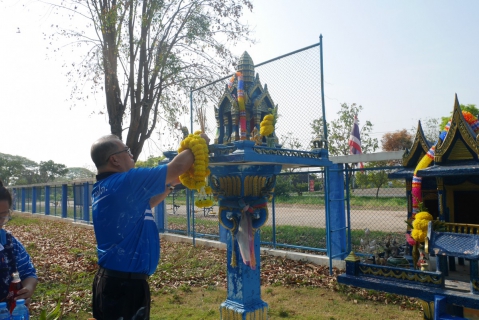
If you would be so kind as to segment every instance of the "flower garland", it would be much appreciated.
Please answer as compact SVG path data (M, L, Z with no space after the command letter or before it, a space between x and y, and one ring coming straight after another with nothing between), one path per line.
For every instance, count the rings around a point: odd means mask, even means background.
M264 116L264 117L260 124L260 134L263 136L270 136L274 131L278 115L277 112L278 107L277 106L269 109L271 113Z
M427 153L420 161L416 167L414 173L412 183L412 218L414 219L416 215L419 211L419 205L422 200L422 177L416 177L417 171L427 168L431 164L434 159L435 152L436 142L430 149ZM473 131L477 134L479 133L479 122L477 118L468 111L462 111L462 115L469 125ZM444 129L440 134L439 138L443 141L448 133L451 124L452 118L444 128Z
M197 197L198 198L195 202L196 207L205 208L213 206L213 202L212 200L208 198L212 195L212 190L210 186L204 186L206 187L200 189L198 194Z
M427 233L428 225L429 221L433 221L433 216L429 213L425 211L424 211L417 213L414 220L412 224L413 228L411 232L411 237L416 241L420 243L424 243Z
M274 129L274 127L273 123L274 117L272 114L267 114L263 119L260 124L260 134L263 136L268 136L273 133Z
M208 202L203 200L203 195L206 199L206 179L211 171L208 169L209 161L208 153L209 155L208 147L205 140L200 135L202 131L197 131L193 134L189 134L181 143L177 153L180 153L188 148L193 152L195 160L192 166L184 173L179 178L181 183L191 190L198 190L200 194L200 198L199 207L208 207L212 205L212 201ZM209 192L211 193L211 188L209 188Z

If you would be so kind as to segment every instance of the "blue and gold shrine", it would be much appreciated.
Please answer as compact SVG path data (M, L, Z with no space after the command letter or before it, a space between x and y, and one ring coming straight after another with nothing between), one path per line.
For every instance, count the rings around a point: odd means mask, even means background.
M479 312L479 219L476 200L479 195L479 122L475 115L462 111L456 95L451 120L440 134L438 141L434 144L425 139L420 123L411 149L406 151L403 157L403 168L389 175L393 178L401 178L406 180L408 203L408 218L414 218L414 197L422 199L423 203L434 218L442 223L429 222L424 248L429 255L430 262L435 262L435 270L424 270L397 268L385 266L363 264L353 252L346 259L346 273L338 276L338 282L345 284L418 298L422 301L425 319L476 319ZM424 157L429 157L428 165L424 165Z
M219 205L219 220L220 228L226 231L227 259L227 298L220 306L221 319L267 319L268 304L261 299L260 274L261 270L260 257L260 228L269 220L268 203L273 195L277 175L286 167L328 167L332 165L328 158L327 150L319 147L309 151L282 149L273 131L267 138L261 135L260 124L271 111L279 106L274 104L267 87L260 82L258 74L254 75L254 66L251 58L246 51L240 58L236 75L231 78L223 93L215 110L217 129L214 145L210 146L211 155L209 159L210 177L210 184Z

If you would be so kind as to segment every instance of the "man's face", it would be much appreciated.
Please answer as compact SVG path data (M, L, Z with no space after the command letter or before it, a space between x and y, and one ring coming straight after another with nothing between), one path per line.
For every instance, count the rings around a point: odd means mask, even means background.
M133 168L134 168L135 164L133 157L128 146L126 146L123 142L119 141L117 142L118 148L118 150L111 155L110 154L110 159L113 158L114 163L122 169L122 171L127 171Z
M10 208L7 200L1 200L0 203L0 226L2 226L8 222L10 215Z

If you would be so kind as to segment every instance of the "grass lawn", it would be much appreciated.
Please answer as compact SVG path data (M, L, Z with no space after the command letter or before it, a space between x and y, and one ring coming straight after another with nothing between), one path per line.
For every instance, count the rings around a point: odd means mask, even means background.
M269 304L269 319L423 319L418 302L411 298L344 286L337 283L336 276L343 271L334 269L331 276L327 267L266 255L261 255L261 281L262 299ZM62 312L61 319L87 319L91 314L91 283L97 268L94 232L91 227L80 226L58 219L48 219L39 215L35 216L15 213L13 219L5 226L25 245L37 269L39 283L30 308L32 319L38 319L42 310L49 312L60 302ZM226 298L226 251L198 246L194 247L190 244L161 241L161 260L156 272L149 279L152 295L152 306L151 319L219 319L219 306Z

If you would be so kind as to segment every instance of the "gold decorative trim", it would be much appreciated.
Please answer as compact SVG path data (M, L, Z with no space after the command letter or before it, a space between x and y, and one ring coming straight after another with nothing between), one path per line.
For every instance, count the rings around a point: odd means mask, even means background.
M376 276L382 276L388 278L392 278L406 280L423 283L430 283L438 285L442 284L442 277L439 275L435 276L427 274L414 272L402 271L400 272L396 270L366 266L360 264L359 269L364 274L370 274Z
M444 225L446 232L456 233L469 234L478 234L479 232L479 225L477 224L473 224L455 223L451 223L445 222Z
M444 190L444 178L442 177L436 177L437 189L440 190Z
M422 159L423 155L427 153L431 146L427 141L427 140L424 135L422 128L421 122L419 121L418 120L418 125L412 147L403 155L402 163L404 167L415 166L418 164L409 163L413 160L412 159L417 152L421 152L419 159Z
M222 320L268 320L268 306L248 312L246 312L243 310L237 310L231 309L227 306L222 306L220 309L220 316Z
M475 279L473 281L472 279L472 284L474 291L479 291L479 281Z
M355 255L354 251L351 251L349 255L343 260L348 261L354 262L359 261L360 261L360 258L359 257Z
M448 132L443 142L439 141L436 146L435 155L435 162L438 164L447 159L443 159L443 158L451 148L452 150L448 158L452 160L459 159L469 159L473 158L472 154L466 146L470 148L476 155L479 154L479 146L476 140L476 136L465 119L464 119L456 94L451 124ZM456 149L455 146L459 141L463 142L463 146L458 145ZM453 152L460 152L460 155L454 155ZM465 156L466 150L470 157Z
M420 302L423 308L424 318L426 320L433 320L434 318L434 301L429 302L419 299L418 299Z
M217 180L219 180L219 187L222 192L223 192L224 196L231 197L240 196L241 192L241 178L238 176L227 176L225 177L221 177Z
M457 140L453 145L452 150L448 158L448 160L469 160L473 159L473 157L471 153L462 140L458 139Z

